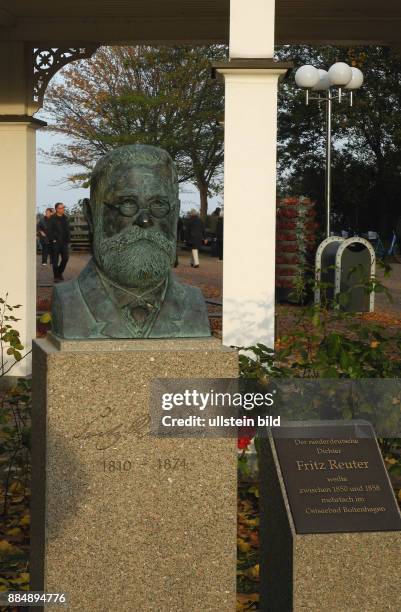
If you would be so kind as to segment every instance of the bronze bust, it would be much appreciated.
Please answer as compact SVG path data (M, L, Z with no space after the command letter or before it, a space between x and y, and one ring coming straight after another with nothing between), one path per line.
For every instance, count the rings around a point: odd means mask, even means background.
M53 333L67 339L109 338L150 338L199 337L210 336L207 308L200 290L177 282L170 270L175 261L177 224L179 212L178 183L175 167L168 153L156 147L145 145L129 145L113 150L99 160L92 173L90 199L86 201L84 212L91 231L93 256L78 278L55 286L53 295L52 316Z

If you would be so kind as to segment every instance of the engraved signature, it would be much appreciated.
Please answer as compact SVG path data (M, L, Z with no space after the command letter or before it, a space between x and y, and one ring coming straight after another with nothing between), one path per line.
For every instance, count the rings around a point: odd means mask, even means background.
M114 425L110 426L110 418L115 415L116 409L112 407L106 407L104 411L99 414L86 425L81 433L74 434L74 439L87 440L92 438L96 440L95 448L98 450L105 450L122 442L125 437L130 435L137 438L142 438L149 434L150 415L141 415L134 419L129 423L121 422Z

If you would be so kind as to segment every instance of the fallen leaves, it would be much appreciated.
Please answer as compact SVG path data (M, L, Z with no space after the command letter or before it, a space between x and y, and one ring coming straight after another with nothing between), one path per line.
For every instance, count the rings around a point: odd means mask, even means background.
M20 385L14 389L9 390L7 396L3 398L1 403L0 448L0 511L2 518L0 525L0 560L1 568L0 591L4 592L12 590L29 590L29 570L30 516L29 512L30 490L29 486L30 474L30 456L27 441L30 420L29 416L30 396L28 390ZM10 611L12 608L0 607L0 611Z
M376 312L365 313L361 315L361 320L377 323L388 326L397 327L401 326L401 318L389 313L379 310L374 311Z
M3 557L9 554L14 554L17 549L15 549L17 548L8 542L9 541L4 540L0 540L0 557Z
M259 515L258 486L248 484L245 486L240 486L238 505L238 519L237 542L238 555L237 570L237 611L242 612L246 610L257 610L259 599Z

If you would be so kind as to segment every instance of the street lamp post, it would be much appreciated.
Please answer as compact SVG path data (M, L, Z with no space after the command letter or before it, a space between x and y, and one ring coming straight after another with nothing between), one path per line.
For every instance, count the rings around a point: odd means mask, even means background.
M343 62L337 62L331 66L329 70L318 69L311 65L305 65L300 67L295 74L295 80L297 85L306 90L306 106L312 100L326 103L326 161L325 184L326 224L326 236L330 237L331 199L331 163L332 141L331 131L332 129L332 104L336 98L340 104L344 95L343 89L347 90L348 95L349 105L353 106L353 92L361 87L364 79L363 74L358 68L352 67ZM311 92L317 92L317 96L311 95ZM334 89L337 89L337 93L334 93Z

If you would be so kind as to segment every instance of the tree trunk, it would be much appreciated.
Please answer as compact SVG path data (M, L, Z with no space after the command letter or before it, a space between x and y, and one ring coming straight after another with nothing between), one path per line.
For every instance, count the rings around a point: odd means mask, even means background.
M200 197L200 216L201 220L205 223L208 210L208 188L206 183L202 182L198 182L198 186Z

